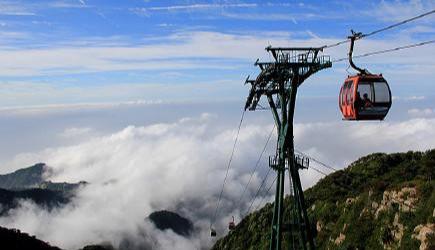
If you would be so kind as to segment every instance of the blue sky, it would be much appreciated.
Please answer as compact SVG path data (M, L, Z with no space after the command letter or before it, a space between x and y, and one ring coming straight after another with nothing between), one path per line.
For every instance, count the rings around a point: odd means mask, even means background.
M78 143L60 135L65 131L98 131L102 133L114 133L130 125L142 126L154 123L175 121L184 117L196 117L205 112L217 114L222 122L232 128L238 119L240 109L244 104L248 89L243 83L247 75L255 76L259 71L253 64L257 58L271 60L264 48L269 45L278 46L320 46L344 40L352 29L365 33L384 27L435 8L433 1L162 1L95 1L91 0L0 1L0 137L7 139L0 141L0 162L6 162L23 152L33 152L47 148ZM393 106L385 121L400 122L419 118L432 119L435 115L435 89L433 80L435 69L435 46L433 45L355 60L357 64L383 74L389 82L393 93ZM309 78L299 90L295 122L341 122L341 115L337 106L337 97L340 86L348 74L352 73L345 60ZM435 39L435 14L357 42L354 54L358 54ZM341 58L347 54L348 48L346 44L324 51L333 58ZM258 117L262 124L271 122L269 112L255 112L251 117ZM96 134L84 133L91 137Z
M270 44L276 46L318 46L341 40L348 35L350 29L368 32L435 8L433 1L145 1L108 1L76 0L54 1L0 1L0 64L0 107L85 103L122 102L139 100L154 101L172 101L237 100L247 95L242 83L247 74L255 75L258 71L252 64L256 58L270 59L263 48ZM433 75L434 61L429 55L434 53L434 45L390 55L372 57L358 60L376 72L382 72L398 86L393 88L395 96L419 96L429 93L432 87L424 80ZM427 17L418 21L372 37L357 44L356 52L360 53L412 43L433 38L435 30L433 17ZM347 74L346 70L347 64L343 62L311 79L305 95L336 98L337 89ZM347 45L325 51L334 58L344 57L347 52ZM421 80L416 87L415 80Z
M74 204L73 208L47 214L26 206L8 221L0 220L2 226L17 228L63 248L77 249L97 238L97 242L117 241L113 234L123 235L143 220L144 213L160 209L180 208L188 204L204 204L202 209L184 209L203 234L192 237L193 245L184 245L180 239L173 240L174 247L163 248L191 249L208 248L212 245L209 235L209 219L214 210L215 198L220 192L241 112L248 93L248 86L243 85L246 76L259 74L254 64L256 59L271 60L264 48L268 46L320 46L341 41L347 37L352 29L366 33L434 9L434 0L356 1L257 1L250 0L202 1L52 0L48 1L0 0L0 175L42 161L54 168L53 182L84 180L97 185L79 195L81 203ZM337 102L340 85L351 71L345 61L310 77L299 89L295 116L295 147L333 167L342 168L362 156L375 152L402 152L410 150L427 150L435 147L435 49L432 45L354 60L357 64L375 73L382 73L389 82L393 95L393 105L385 121L353 122L342 121ZM273 125L273 119L269 111L246 112L229 175L222 205L226 212L220 214L218 229L223 232L232 214L239 218L243 211L231 204L237 203ZM358 41L354 51L358 54L435 39L435 14ZM267 156L274 153L274 143L270 143L247 193L254 195L268 167ZM303 188L311 186L324 176L309 169L300 171ZM323 51L334 59L346 56L348 49L347 44ZM107 200L113 200L112 209L107 210ZM247 194L244 202L249 205L251 200ZM273 197L271 193L263 196L269 199ZM159 230L149 230L151 236ZM267 183L274 181L271 174ZM74 231L76 237L67 237ZM133 191L125 196L126 189Z

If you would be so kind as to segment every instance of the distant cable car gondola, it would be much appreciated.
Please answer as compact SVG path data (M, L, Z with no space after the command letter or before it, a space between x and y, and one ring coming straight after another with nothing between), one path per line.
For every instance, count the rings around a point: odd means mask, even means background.
M349 60L350 66L360 72L356 75L350 76L346 79L341 88L339 98L339 106L345 120L383 120L387 114L392 104L391 92L388 84L384 77L380 74L378 75L369 73L366 69L362 69L358 67L353 63L352 58L353 48L355 40L361 37L361 33L354 33L352 30L352 36L348 37L351 41L349 55Z
M232 221L229 222L229 227L228 227L230 231L235 229L234 215L233 217L232 215Z
M210 228L210 236L212 237L216 237L216 231L212 228Z

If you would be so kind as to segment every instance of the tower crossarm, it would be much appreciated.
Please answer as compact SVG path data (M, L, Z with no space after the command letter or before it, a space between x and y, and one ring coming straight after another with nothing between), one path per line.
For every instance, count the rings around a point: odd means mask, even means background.
M278 94L279 90L284 90L286 93L292 87L298 87L306 79L313 74L321 70L332 66L332 64L329 56L319 56L319 52L321 52L322 48L279 48L267 47L266 50L271 53L275 61L269 62L262 62L256 61L255 65L259 67L261 71L253 81L248 79L245 81L251 84L251 89L246 102L245 109L255 110L263 94L271 95ZM296 80L296 86L293 85Z

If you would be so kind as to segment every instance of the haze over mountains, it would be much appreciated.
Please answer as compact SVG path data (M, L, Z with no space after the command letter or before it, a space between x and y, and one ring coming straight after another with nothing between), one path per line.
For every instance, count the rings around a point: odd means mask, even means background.
M87 183L83 181L73 184L65 182L58 183L47 181L45 177L49 176L51 169L43 163L39 163L29 167L17 170L12 173L0 175L0 217L6 218L24 203L31 202L35 204L43 210L50 212L54 209L60 209L70 203L74 198L76 190ZM24 249L47 250L60 249L27 234L17 229L9 229L0 227L0 238L3 247L5 247L9 250L20 250ZM191 221L175 213L168 211L157 211L150 214L146 219L152 222L158 230L170 230L183 237L190 237L194 229ZM152 249L152 244L148 242L146 232L142 232L143 239L132 238L127 235L115 249ZM86 246L82 249L90 250L101 249L114 249L111 243L101 243L96 239L93 245Z
M8 174L0 175L0 188L4 189L13 190L20 190L36 188L62 192L65 193L72 192L81 185L85 185L87 183L83 181L76 183L70 183L64 182L60 183L52 182L48 180L50 173L50 168L43 163L38 163L34 165L26 168L20 169Z
M23 202L7 217L0 217L0 225L10 228L17 228L61 248L78 249L86 245L110 241L117 247L127 236L138 241L143 239L157 249L177 248L181 249L210 248L214 243L209 234L210 219L213 215L227 164L229 152L234 141L234 127L222 122L219 116L205 113L197 117L187 117L174 121L143 126L129 126L113 133L92 136L72 145L49 148L19 159L34 162L46 162L52 169L47 175L46 181L74 183L88 182L76 190L75 195L65 206L48 211L31 202ZM346 123L321 123L295 124L295 138L298 149L340 168L339 162L350 162L358 154L385 149L399 151L407 150L410 146L417 148L429 148L435 140L431 140L434 133L432 120L412 120L414 121L354 124ZM273 127L270 123L255 119L254 115L247 114L247 121L242 128L233 164L224 192L216 226L220 236L226 233L229 219L234 215L238 222L248 207L268 168L264 158L246 191L245 198L240 201L240 195L248 182L252 169L259 157L260 149ZM150 213L163 210L172 211L192 221L195 229L190 237L183 237L171 231L157 231L151 221L144 220ZM309 169L300 172L303 186L313 185L321 175ZM269 201L273 198L272 192L262 192L259 198ZM274 150L271 142L265 154L273 154ZM414 130L404 129L416 125ZM74 238L67 236L74 231ZM348 142L354 142L351 149ZM308 142L302 138L312 138Z
M75 190L81 186L86 184L86 182L81 182L73 184L64 182L62 183L58 183L47 181L44 177L44 175L48 175L49 169L44 163L39 163L32 166L18 170L12 173L0 175L0 215L6 215L10 210L18 207L21 200L29 200L42 207L50 211L51 209L62 206L70 202L74 194Z
M313 229L316 233L316 241L319 249L340 249L344 248L373 249L433 249L435 245L435 185L434 181L435 157L435 149L424 153L416 152L389 154L371 154L356 161L344 170L336 172L324 178L313 187L305 191L309 214ZM50 189L50 185L43 186L39 185L45 182L44 171L47 167L43 164L37 164L33 166L18 170L13 173L0 176L5 181L2 187L15 187L11 190L0 189L0 203L3 211L0 217L5 218L26 200L33 202L45 210L60 209L74 200L74 190L85 184L76 184L62 183L63 190L54 182L54 189ZM217 242L213 249L225 249L238 250L267 248L269 237L269 230L273 204L266 204L263 208L249 215L237 224L236 230ZM171 211L155 211L148 216L144 215L141 224L146 225L150 222L155 225L154 230L161 230L166 236L171 235L188 240L197 236L198 230L193 222ZM126 233L118 244L112 242L90 241L85 249L155 249L157 239L149 234L150 227L144 226L136 236ZM7 242L17 241L32 246L36 249L57 249L20 232L0 228L0 238ZM286 197L286 204L292 198ZM13 200L14 206L9 206Z

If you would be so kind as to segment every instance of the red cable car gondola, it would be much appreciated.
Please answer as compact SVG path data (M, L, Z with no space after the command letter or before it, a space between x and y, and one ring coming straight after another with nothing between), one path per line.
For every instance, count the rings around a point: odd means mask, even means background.
M357 75L349 76L344 82L341 88L339 98L339 106L345 120L383 120L387 114L392 104L391 91L387 82L381 73L380 75L372 74L365 69L361 69L354 64L352 60L354 41L361 37L361 33L356 33L352 32L353 35L348 38L351 40L349 55L349 60L350 66L359 72Z

